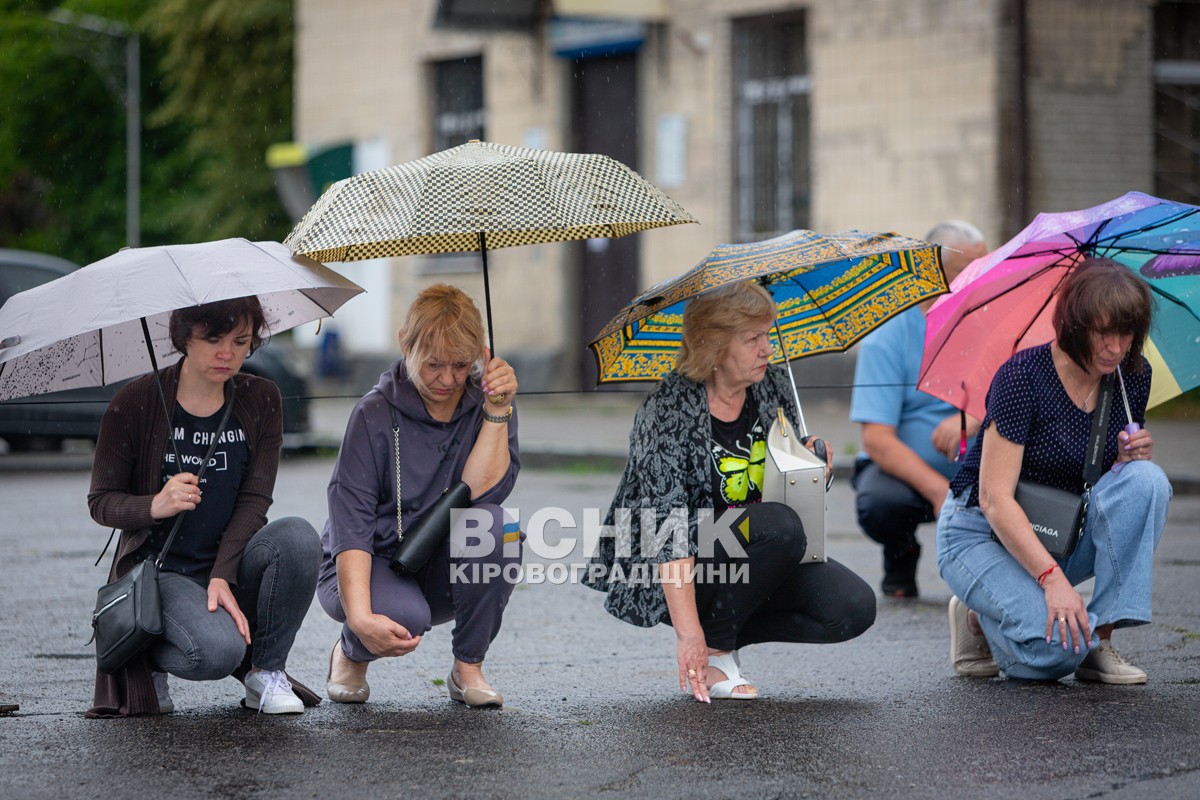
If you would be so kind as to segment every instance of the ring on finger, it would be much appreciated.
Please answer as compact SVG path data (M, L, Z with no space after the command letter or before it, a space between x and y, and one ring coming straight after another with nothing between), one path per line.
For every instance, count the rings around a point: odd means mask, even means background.
M693 668L689 668L687 671L688 676L693 678L697 676L697 671Z

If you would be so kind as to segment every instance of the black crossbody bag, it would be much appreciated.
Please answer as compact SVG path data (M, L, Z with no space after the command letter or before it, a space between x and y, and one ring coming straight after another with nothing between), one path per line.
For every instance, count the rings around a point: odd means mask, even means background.
M394 462L396 485L396 505L398 545L389 562L390 568L399 575L415 575L448 537L451 529L453 510L469 508L471 490L461 479L452 486L448 486L421 519L406 532L403 527L401 506L402 502L400 464L399 422L395 408L389 405L392 422ZM457 437L451 444L438 468L440 473L441 468L457 449L459 440Z
M98 590L96 605L91 619L98 668L102 673L113 674L130 662L164 631L159 584L159 571L187 513L183 511L176 515L170 534L156 558L143 560L120 578L103 586ZM217 431L197 474L198 482L202 479L220 438L226 427L233 405L234 387L231 383L231 392ZM183 466L176 449L176 464Z
M1019 480L1014 497L1025 513L1038 539L1050 554L1057 559L1064 558L1072 553L1080 538L1085 524L1092 487L1099 478L1113 396L1113 375L1107 375L1102 380L1100 394L1092 421L1083 473L1084 489L1082 495L1024 480Z

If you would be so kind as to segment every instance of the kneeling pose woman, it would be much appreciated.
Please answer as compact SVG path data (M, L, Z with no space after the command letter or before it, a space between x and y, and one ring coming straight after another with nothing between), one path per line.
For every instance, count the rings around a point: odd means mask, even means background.
M96 447L88 502L93 520L122 530L110 575L114 580L144 559L157 557L179 513L186 515L159 574L165 633L142 654L112 676L97 672L94 706L88 717L173 712L167 674L190 680L214 680L235 674L245 683L245 704L266 713L299 713L320 699L302 685L290 683L284 669L294 639L313 598L320 555L318 535L308 521L292 516L267 523L282 442L282 406L278 388L271 381L238 372L251 351L260 345L267 325L257 297L247 297L182 309L170 315L169 330L172 343L183 359L161 373L162 390L172 414L169 427L154 374L132 381L114 396L103 417ZM196 473L215 436L218 442L201 484ZM229 404L233 404L222 434L216 435Z
M876 609L874 592L863 580L836 561L800 565L807 543L800 517L783 503L761 502L766 435L780 407L793 422L797 416L784 368L769 366L775 303L762 287L745 281L692 300L686 308L677 366L644 401L633 422L628 462L608 513L607 526L628 513L630 552L620 553L612 537L605 537L584 582L608 594L606 609L621 620L646 628L664 622L675 627L679 688L705 703L711 698L752 699L759 691L740 674L739 648L762 642L831 643L853 639L873 625ZM712 509L716 519L733 506L747 509L735 526L744 538L748 579L744 583L725 580L737 562L718 541L710 558L700 551L697 510ZM651 510L657 526L681 510L687 514L687 542L665 539L656 552L641 552L641 543L654 539L642 530L642 512Z
M514 485L519 468L516 421L512 405L518 386L512 367L487 353L479 310L461 290L440 283L423 291L412 304L400 337L401 356L353 409L328 489L329 519L322 536L324 555L317 595L325 611L344 626L331 651L327 687L328 698L339 703L363 703L370 695L366 669L373 660L412 653L431 626L453 620L452 643L454 662L447 681L450 697L469 706L502 706L503 698L483 677L482 662L501 625L504 609L513 589L511 565L520 564L521 543L516 524L506 522L500 506ZM409 533L446 489L461 481L469 485L474 519L484 515L489 523L472 528L468 536L482 540L470 553L452 546L464 531L455 531L415 574L397 575L388 564L398 544L398 525Z
M1119 684L1145 683L1146 672L1125 660L1112 645L1113 629L1150 622L1153 555L1165 525L1171 488L1162 470L1151 461L1154 440L1144 427L1131 434L1122 429L1131 421L1143 426L1152 373L1141 351L1151 323L1151 297L1146 283L1124 266L1107 259L1088 258L1066 278L1053 315L1054 341L1015 353L996 373L988 393L983 430L953 481L938 520L937 537L939 571L955 595L950 602L951 662L959 674L984 678L1002 672L1015 679L1054 680L1074 672L1077 679ZM1014 494L1020 479L1081 494L1087 445L1103 378L1118 371L1101 462L1103 473L1092 489L1084 530L1072 554L1056 559L1042 545ZM1094 576L1092 597L1086 604L1074 586ZM1133 420L1126 419L1122 381Z

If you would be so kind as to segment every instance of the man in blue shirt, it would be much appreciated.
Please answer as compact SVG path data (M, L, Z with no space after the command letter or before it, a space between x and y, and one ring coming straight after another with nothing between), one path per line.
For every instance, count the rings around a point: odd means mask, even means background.
M861 424L863 452L859 454L852 483L855 489L858 521L866 535L883 546L882 594L899 598L917 597L916 571L921 548L915 534L918 524L935 521L948 491L949 480L956 471L961 434L960 413L950 405L916 389L925 339L925 316L932 299L893 318L865 337L858 350L850 419ZM957 220L937 224L924 238L942 246L943 267L949 283L971 262L988 252L984 239L977 227ZM975 435L980 421L967 417L968 435Z

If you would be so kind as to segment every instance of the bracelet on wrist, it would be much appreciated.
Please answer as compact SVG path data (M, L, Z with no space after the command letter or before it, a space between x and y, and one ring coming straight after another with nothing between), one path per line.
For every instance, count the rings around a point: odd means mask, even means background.
M488 412L486 405L483 409L483 416L486 421L499 424L505 424L509 422L512 416L513 408L510 404L502 415L494 415Z
M1059 568L1057 564L1054 564L1038 576L1036 580L1039 587L1044 587L1044 582L1055 570Z

